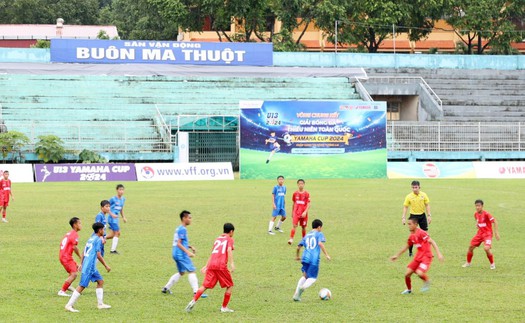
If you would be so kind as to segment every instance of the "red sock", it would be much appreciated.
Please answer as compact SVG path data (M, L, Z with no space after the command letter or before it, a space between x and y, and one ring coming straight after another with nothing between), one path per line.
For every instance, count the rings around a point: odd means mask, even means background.
M61 290L65 292L66 292L71 284L70 282L65 281L63 285Z
M405 276L405 282L408 290L411 290L411 277L409 276Z
M425 282L429 281L428 280L428 276L424 273L419 277Z
M473 252L468 252L467 255L467 262L470 263L471 263L471 261L473 257Z
M489 254L491 255L487 255L487 257L489 260L491 265L494 264L494 258L493 254Z
M225 292L224 297L222 305L223 308L227 307L227 306L229 302L231 297L231 293L226 293Z
M199 289L195 294L193 300L196 301L200 298L204 291L202 291Z
M296 231L296 229L294 228L292 228L290 234L290 238L293 239L295 235Z

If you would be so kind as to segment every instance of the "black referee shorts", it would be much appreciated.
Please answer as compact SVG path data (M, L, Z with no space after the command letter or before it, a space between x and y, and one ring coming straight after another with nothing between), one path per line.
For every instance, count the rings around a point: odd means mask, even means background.
M425 213L417 215L415 214L410 214L410 216L409 218L417 219L419 227L423 230L426 231L428 231L428 225L427 218Z

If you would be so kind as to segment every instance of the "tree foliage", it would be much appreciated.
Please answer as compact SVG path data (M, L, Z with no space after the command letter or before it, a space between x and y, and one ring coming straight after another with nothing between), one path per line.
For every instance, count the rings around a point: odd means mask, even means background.
M63 141L58 136L54 135L41 135L37 137L39 140L35 146L35 151L39 159L46 163L50 161L57 163L64 158L66 152Z
M10 154L11 156L11 161L15 162L20 155L23 147L27 145L30 141L28 137L23 133L16 131L10 131L6 132L0 133L0 147L3 161L5 162Z
M510 42L521 40L521 35L516 30L516 26L512 23L511 18L516 17L522 17L525 12L525 0L452 0L452 4L447 13L447 22L454 27L456 33L466 45L468 54L476 53L481 54L490 46L503 52L510 51Z

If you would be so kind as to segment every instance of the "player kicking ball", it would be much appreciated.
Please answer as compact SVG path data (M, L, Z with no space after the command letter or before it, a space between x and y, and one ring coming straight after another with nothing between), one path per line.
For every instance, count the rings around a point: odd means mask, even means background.
M412 292L411 276L415 273L425 282L421 289L422 293L428 291L430 287L430 281L428 275L426 274L430 267L433 257L431 246L434 248L440 261L445 260L436 243L432 240L427 232L419 228L418 227L418 219L414 217L410 217L407 222L410 233L407 243L398 253L390 258L393 261L397 260L399 256L408 250L411 246L415 246L417 249L416 255L412 262L409 263L405 274L405 281L407 289L400 294L411 294Z
M235 269L233 257L234 243L233 237L235 229L233 224L229 223L225 223L223 227L223 234L216 239L213 246L212 252L209 258L206 266L201 269L201 273L205 273L205 278L203 283L185 309L188 312L192 311L197 301L206 290L214 288L218 281L220 284L221 288L226 288L221 309L220 308L221 313L230 313L235 311L227 307L231 298L232 289L234 285L231 274ZM228 269L228 264L229 263L230 269Z
M267 165L269 163L274 154L280 150L280 145L277 141L276 133L271 131L270 136L268 139L265 139L265 144L268 145L269 145L271 151L266 161Z
M318 275L320 260L320 255L321 249L327 260L331 260L331 258L328 254L324 245L326 241L324 234L321 232L323 224L321 220L315 219L312 223L312 230L301 241L298 245L296 252L296 260L301 261L302 265L301 271L303 275L299 280L293 298L294 301L301 301L301 296L305 290L311 286L316 282ZM305 248L301 259L299 256L300 251L303 246Z
M65 307L66 311L75 312L80 312L74 308L74 306L84 289L87 288L90 282L97 282L96 295L98 303L98 309L108 309L112 306L103 303L103 286L104 282L103 278L96 267L97 260L104 266L108 273L112 270L106 263L101 253L102 251L102 239L104 232L104 224L97 222L92 227L94 232L86 244L83 255L81 279L79 285L72 295Z
M473 257L473 253L474 249L478 247L483 243L485 252L490 263L490 269L495 269L494 257L491 250L493 233L492 224L494 224L494 231L496 239L499 240L500 236L498 230L498 225L496 219L487 211L483 210L484 204L483 200L477 199L475 203L476 212L474 214L474 218L476 219L478 230L477 234L472 238L467 254L467 261L462 267L466 268L471 266L471 262Z

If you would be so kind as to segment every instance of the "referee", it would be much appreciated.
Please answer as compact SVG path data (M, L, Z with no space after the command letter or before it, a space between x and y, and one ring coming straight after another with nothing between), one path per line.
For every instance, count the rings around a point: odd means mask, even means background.
M430 208L428 195L420 190L420 181L412 181L411 185L412 187L412 192L408 194L405 198L403 206L402 223L404 226L406 222L406 214L408 209L410 208L410 218L414 218L417 219L420 228L425 231L428 231L428 226L431 222L431 217ZM412 247L411 245L409 248L409 256L413 256Z

